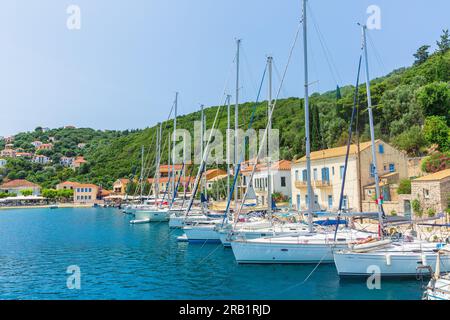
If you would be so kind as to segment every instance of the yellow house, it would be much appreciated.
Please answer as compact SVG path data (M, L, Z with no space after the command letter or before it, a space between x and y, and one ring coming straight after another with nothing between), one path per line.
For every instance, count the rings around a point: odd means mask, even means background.
M127 186L130 181L131 180L123 178L115 181L113 185L113 190L112 190L114 194L118 194L122 195L126 193L127 187Z
M333 211L338 210L344 171L347 146L334 148L311 152L311 178L314 196L315 209ZM343 202L343 207L355 211L367 211L376 208L371 189L374 182L371 145L371 141L360 143L359 152L356 143L350 147ZM408 162L407 155L381 140L376 140L376 161L381 182L386 184L381 188L386 202L389 202L395 196L389 191L401 179L408 177ZM306 179L306 158L304 157L293 163L291 171L292 191L292 202L295 207L304 211L308 202Z

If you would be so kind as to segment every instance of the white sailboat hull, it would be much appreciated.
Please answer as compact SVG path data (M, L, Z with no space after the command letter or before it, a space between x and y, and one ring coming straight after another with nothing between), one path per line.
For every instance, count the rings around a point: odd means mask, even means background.
M371 234L350 229L344 230L338 232L336 242L333 241L334 237L334 232L312 233L299 233L288 235L271 237L249 240L240 240L232 241L231 244L235 258L238 263L265 263L280 264L284 263L293 264L324 263L334 263L333 251L342 250L348 248L348 244L356 239L365 238Z
M186 237L187 241L192 242L202 242L202 243L206 242L211 243L220 243L220 237L219 232L215 229L215 224L210 224L212 225L190 226L183 227Z
M417 253L409 252L405 253L399 252L396 253L392 252L356 253L350 252L335 252L334 256L334 260L336 267L339 276L368 276L378 272L383 276L415 276L417 273L417 267L424 266L431 266L434 270L436 266L436 253L431 252L421 253ZM450 272L450 256L441 258L441 272Z
M169 227L172 228L183 228L186 224L198 222L203 221L207 221L210 219L204 215L193 215L186 217L183 215L178 215L172 214L171 216L170 214Z
M231 244L236 261L241 264L247 264L251 263L255 264L305 264L322 262L320 263L333 263L333 248L327 244L315 244L317 245L306 244L302 245L298 244L272 244L268 245L263 243L259 244L253 244L249 245L249 242L241 241L232 241ZM336 247L337 250L348 247L344 244Z
M169 220L170 215L168 211L169 210L156 210L152 211L142 210L138 210L135 212L135 216L136 220L147 220L150 222L168 222Z

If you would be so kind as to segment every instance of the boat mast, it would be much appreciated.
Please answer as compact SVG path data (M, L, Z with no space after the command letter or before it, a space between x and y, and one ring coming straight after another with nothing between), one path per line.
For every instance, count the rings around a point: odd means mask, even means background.
M157 166L155 172L155 198L156 200L159 199L160 190L159 189L160 166L161 150L162 129L162 123L159 124L159 129L157 132Z
M382 233L384 225L383 218L383 207L382 207L380 190L377 163L376 157L375 138L373 119L372 102L371 98L370 83L369 67L367 47L367 41L366 36L367 26L363 25L362 28L363 44L364 48L366 83L367 97L369 120L371 140L372 162L374 172L373 172L375 183L376 194L378 207L379 225L380 229L379 234L382 238Z
M236 173L239 163L238 155L239 151L239 135L238 131L239 127L239 68L240 48L241 40L237 38L236 43L237 48L236 55L236 79L235 102L235 135L234 158L234 171L236 175ZM238 188L235 188L234 192L235 206L235 212L238 213ZM238 183L238 180L235 181Z
M204 145L204 106L202 103L201 108L201 121L200 140L200 152L203 159ZM204 180L203 173L200 177L200 194L204 196L205 196L204 191ZM200 197L200 201L201 209L202 214L204 214L204 204L202 201L202 197Z
M231 95L227 95L227 197L226 197L228 200L230 193L230 153L231 151L229 147L230 147L231 141L230 132L231 120L230 116L232 115L230 114L231 108ZM228 218L229 215L229 206L227 206L227 212L225 213Z
M271 126L271 120L270 115L272 103L272 65L273 59L270 55L267 59L268 73L268 102L267 115L268 119L267 142L267 186L268 194L267 198L268 204L268 216L272 222L272 189L271 182L272 184L271 173L271 159L270 148Z
M307 187L308 201L307 208L308 220L308 224L309 232L313 232L313 211L314 197L312 188L311 177L310 137L309 112L309 86L308 67L307 24L307 0L303 0L303 18L304 52L304 81L305 93L304 102L305 124L305 135L306 153Z
M178 92L175 93L174 112L174 122L173 137L172 156L172 186L173 198L175 195L175 173L176 153L175 155L176 147L175 149L176 141L177 119L178 96ZM172 199L172 204L175 200L176 199Z
M144 179L144 146L142 146L141 149L141 167L140 184L140 200L142 204L143 202L143 197Z

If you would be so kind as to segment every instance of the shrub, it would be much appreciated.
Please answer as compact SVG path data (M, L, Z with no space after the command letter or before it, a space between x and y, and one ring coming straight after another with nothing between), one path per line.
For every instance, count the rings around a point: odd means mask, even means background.
M427 211L427 213L428 217L432 218L433 217L436 215L436 210L433 208L429 208Z
M397 216L397 214L396 210L392 210L390 214L392 215L390 216Z
M399 194L405 195L407 194L411 194L411 180L409 179L402 179L399 184L399 186L397 192Z
M417 199L416 199L412 201L411 204L413 211L414 215L420 218L421 218L423 214L423 210L420 201Z
M26 197L27 196L31 196L33 194L33 190L31 189L24 189L20 191L21 195Z

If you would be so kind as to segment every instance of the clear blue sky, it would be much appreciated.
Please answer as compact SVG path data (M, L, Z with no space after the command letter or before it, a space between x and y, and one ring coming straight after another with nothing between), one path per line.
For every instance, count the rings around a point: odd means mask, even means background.
M104 0L42 0L36 1L14 0L2 0L0 6L0 115L0 136L33 129L37 126L58 127L70 124L101 129L144 128L166 118L175 92L180 91L180 114L198 110L199 104L215 105L219 103L234 54L236 37L243 38L242 75L242 101L255 100L257 85L268 54L273 55L280 73L284 67L300 15L300 0L140 0L126 1ZM323 91L354 82L360 35L356 22L367 20L366 8L374 3L381 8L382 30L370 32L380 58L376 58L372 49L371 64L373 77L412 63L412 55L421 44L434 45L443 28L449 28L450 1L446 0L348 0L342 1L310 0L310 6L340 76L333 76L327 64L312 20L310 18L311 62L311 79L314 91ZM302 49L298 45L281 96L302 96ZM67 8L71 3L81 7L81 30L69 31L66 26Z

